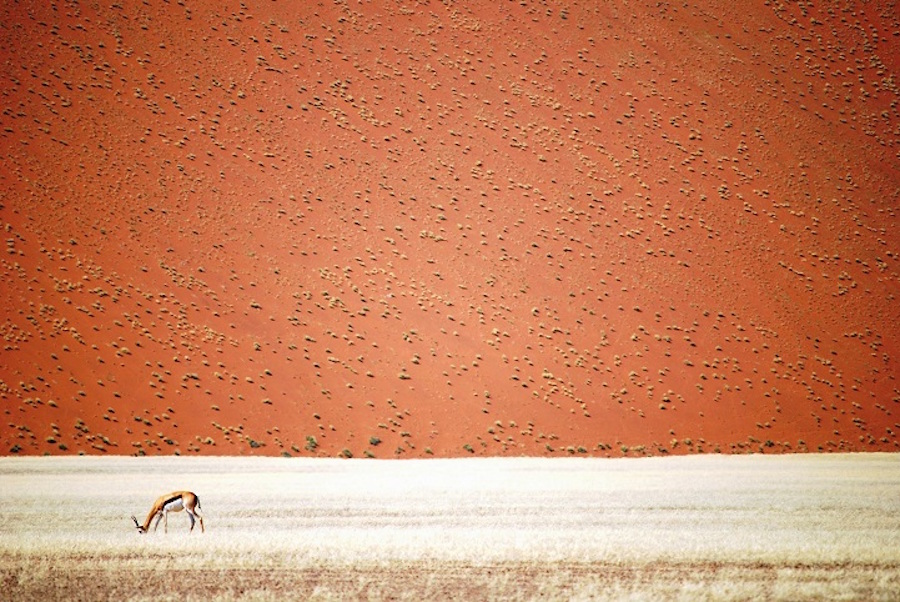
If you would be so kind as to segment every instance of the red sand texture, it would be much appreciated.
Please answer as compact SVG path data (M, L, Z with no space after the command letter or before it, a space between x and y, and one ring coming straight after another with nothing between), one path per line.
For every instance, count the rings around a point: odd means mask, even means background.
M0 454L239 454L404 457L567 454L618 455L715 452L897 451L900 417L897 205L900 185L900 15L893 2L850 0L818 8L803 2L370 2L56 2L25 0L0 7L3 255Z

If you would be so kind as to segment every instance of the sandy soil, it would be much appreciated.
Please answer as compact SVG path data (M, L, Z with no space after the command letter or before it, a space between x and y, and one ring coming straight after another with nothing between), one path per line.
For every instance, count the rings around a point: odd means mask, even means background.
M854 0L827 9L792 3L652 3L558 2L268 3L256 6L227 1L80 4L25 0L0 7L0 221L6 237L1 263L0 454L239 454L404 457L487 455L638 455L898 449L898 247L900 19L891 2Z

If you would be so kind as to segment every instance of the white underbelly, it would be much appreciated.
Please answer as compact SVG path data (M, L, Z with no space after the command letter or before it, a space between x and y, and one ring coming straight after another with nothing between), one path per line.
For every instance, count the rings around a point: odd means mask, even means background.
M180 498L169 502L164 506L164 510L172 512L180 511L184 509L183 500Z

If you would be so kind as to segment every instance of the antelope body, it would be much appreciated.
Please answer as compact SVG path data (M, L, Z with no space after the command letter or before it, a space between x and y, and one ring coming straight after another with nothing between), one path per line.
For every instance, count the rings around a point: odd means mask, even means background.
M148 532L151 523L155 517L154 532L158 529L161 520L164 524L164 531L167 532L167 516L169 512L175 512L186 511L190 519L190 533L199 519L201 530L205 532L203 517L199 514L200 502L196 494L189 491L176 491L160 497L154 503L143 524L140 524L134 516L131 517L134 522L138 532L142 534Z

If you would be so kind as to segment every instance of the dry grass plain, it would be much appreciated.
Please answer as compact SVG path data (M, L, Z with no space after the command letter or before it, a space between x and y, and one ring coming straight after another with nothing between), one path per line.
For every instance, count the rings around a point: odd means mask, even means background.
M0 575L5 600L88 600L451 599L864 600L895 600L900 587L900 456L887 454L852 455L702 456L636 459L493 459L381 461L265 458L0 458ZM198 492L208 530L189 535L185 514L172 515L167 533L136 534L128 516L143 516L157 495L181 487Z

